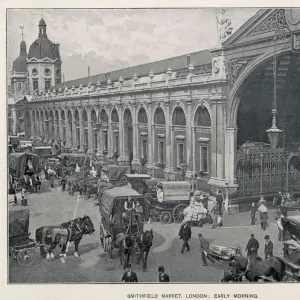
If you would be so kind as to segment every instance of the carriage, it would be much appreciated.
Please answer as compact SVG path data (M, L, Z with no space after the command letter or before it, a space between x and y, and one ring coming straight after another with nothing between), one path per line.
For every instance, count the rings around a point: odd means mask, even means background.
M152 180L148 182L148 184L152 186L145 195L145 199L149 205L150 216L153 221L159 221L163 224L168 224L172 222L178 223L182 222L184 217L183 212L190 204L190 191L191 187L189 182L183 181L173 181L157 182L162 186L163 192L163 202L158 202L156 191L153 184L153 180ZM143 182L147 183L147 181Z
M68 177L67 182L69 195L73 196L75 192L79 192L81 196L83 192L84 192L86 183L86 179L87 175L86 172L74 172L73 174Z
M100 222L100 238L101 244L105 252L109 252L110 257L113 258L113 250L117 248L116 242L116 238L119 233L130 234L133 238L138 233L143 231L143 223L139 223L135 218L130 219L129 224L124 224L122 218L122 214L124 210L124 203L130 196L134 202L139 201L145 212L144 201L142 195L141 195L131 188L127 186L122 186L120 187L115 187L104 191L102 195L101 200L99 204Z
M10 260L16 260L19 266L31 266L34 262L36 258L36 245L35 241L29 238L30 233L28 232L30 211L27 209L23 209L19 207L15 207L9 211L9 254Z

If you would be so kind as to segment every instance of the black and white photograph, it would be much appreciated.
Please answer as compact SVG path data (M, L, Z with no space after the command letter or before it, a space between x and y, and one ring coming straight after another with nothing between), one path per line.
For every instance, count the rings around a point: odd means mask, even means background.
M68 8L6 8L6 90L7 180L7 229L7 285L76 284L131 284L152 283L164 288L173 300L171 283L201 284L300 283L300 9L279 7L267 8L244 7L134 8L73 8ZM186 289L180 298L223 298L210 295L188 296ZM44 299L42 294L33 298Z

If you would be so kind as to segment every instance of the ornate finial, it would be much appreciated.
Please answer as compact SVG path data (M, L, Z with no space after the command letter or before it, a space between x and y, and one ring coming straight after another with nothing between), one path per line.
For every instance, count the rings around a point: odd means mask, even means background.
M108 76L107 85L109 85L110 86L112 82L111 81L109 77Z
M101 84L99 80L98 79L96 86L99 87L101 86Z
M150 79L152 80L154 78L154 74L151 68L149 75Z
M79 88L81 91L83 87L82 84L80 84Z
M120 76L119 81L121 84L125 81L124 80L122 76Z
M218 36L219 42L223 43L229 36L231 36L233 29L233 28L231 25L231 20L228 18L226 16L227 13L225 9L222 9L219 17L216 17L217 28L218 32Z
M72 92L76 91L75 90L74 84L71 89L72 89Z
M20 26L20 28L22 31L22 41L23 39L23 35L24 37L23 33L24 25L22 26Z
M173 72L170 66L169 67L167 70L166 74L170 76L171 76Z
M91 87L91 83L89 82L87 86L89 90Z
M136 72L133 76L133 80L136 82L138 79Z
M193 74L194 69L195 69L192 63L188 66L188 69L191 74L192 72Z

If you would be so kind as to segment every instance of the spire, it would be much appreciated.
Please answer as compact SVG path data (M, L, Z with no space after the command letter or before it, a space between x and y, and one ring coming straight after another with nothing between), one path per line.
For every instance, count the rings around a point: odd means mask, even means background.
M24 36L23 32L24 26L25 25L21 26L20 27L21 31L22 29L22 40L20 44L20 56L27 55L26 46L26 44L24 40Z
M39 27L39 37L47 37L46 31L46 27L47 27L46 23L42 17L41 20L40 20L38 25Z

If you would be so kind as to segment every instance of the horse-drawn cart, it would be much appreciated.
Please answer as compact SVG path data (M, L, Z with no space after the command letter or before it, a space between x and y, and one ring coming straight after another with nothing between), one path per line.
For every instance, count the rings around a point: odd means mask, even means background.
M117 237L119 234L130 235L134 239L136 234L143 231L143 222L138 222L134 215L130 218L129 222L125 224L122 215L124 211L124 203L130 196L133 202L139 201L142 207L144 207L144 200L142 196L134 190L127 186L122 186L120 187L115 187L104 191L101 198L99 205L100 221L100 240L103 248L105 252L109 252L110 257L113 258L113 250L118 248L117 241Z
M10 259L15 260L21 266L29 266L33 264L36 258L36 252L35 254L36 245L35 241L29 238L29 234L28 230L29 226L29 214L31 212L27 209L22 209L14 207L14 209L9 212L9 255Z
M179 223L184 219L183 211L187 208L190 203L190 183L185 181L167 181L158 183L158 186L161 186L162 194L162 198L160 203L157 196L152 197L153 194L148 193L145 195L146 199L150 205L150 216L153 221L159 221L163 224L167 224L172 222Z
M85 172L74 172L73 174L69 176L67 181L68 185L68 187L69 195L73 196L75 192L79 192L81 196L84 190L84 185L86 177L87 177Z

